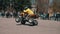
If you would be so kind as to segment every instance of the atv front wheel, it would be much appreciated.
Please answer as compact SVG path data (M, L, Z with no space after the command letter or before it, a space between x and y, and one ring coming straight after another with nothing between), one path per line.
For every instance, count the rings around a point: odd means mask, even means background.
M30 26L38 25L38 24L37 20L33 20L30 24Z

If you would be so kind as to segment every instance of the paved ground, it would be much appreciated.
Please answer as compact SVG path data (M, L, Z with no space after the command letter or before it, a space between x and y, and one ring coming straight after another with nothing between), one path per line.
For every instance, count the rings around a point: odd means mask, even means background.
M14 18L0 18L0 34L60 34L60 22L58 21L48 20L44 20L38 19L38 26L34 26L22 25L17 25L15 21L14 22Z

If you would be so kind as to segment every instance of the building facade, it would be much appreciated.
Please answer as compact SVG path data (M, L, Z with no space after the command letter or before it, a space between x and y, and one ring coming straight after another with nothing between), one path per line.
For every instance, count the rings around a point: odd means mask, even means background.
M52 10L55 9L55 11L57 10L60 9L60 0L38 0L36 2L38 7L37 8L38 8L38 11L43 10L44 12L48 12L49 8L51 8ZM53 12L55 12L53 11ZM52 9L53 8L53 9ZM56 9L55 9L56 8ZM60 11L60 10L59 10Z

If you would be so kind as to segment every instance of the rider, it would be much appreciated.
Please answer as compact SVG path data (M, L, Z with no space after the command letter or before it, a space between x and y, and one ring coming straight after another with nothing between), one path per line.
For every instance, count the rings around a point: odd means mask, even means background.
M34 17L35 15L33 11L29 8L25 7L23 11L25 11L23 12L27 14L31 17Z

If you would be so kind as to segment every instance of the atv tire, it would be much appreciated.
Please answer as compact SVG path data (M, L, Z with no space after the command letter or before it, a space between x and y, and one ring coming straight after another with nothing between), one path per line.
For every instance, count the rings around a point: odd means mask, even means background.
M30 24L30 26L38 25L38 24L37 20L33 20Z

